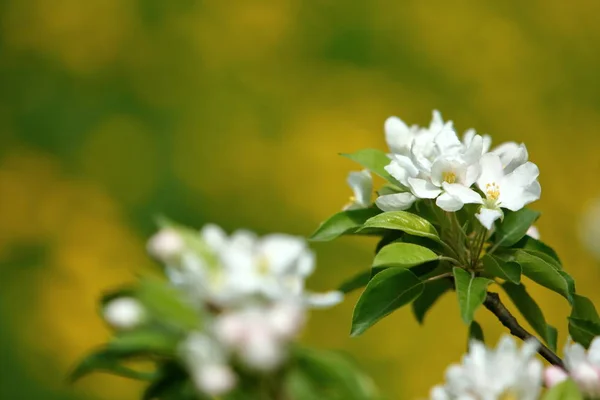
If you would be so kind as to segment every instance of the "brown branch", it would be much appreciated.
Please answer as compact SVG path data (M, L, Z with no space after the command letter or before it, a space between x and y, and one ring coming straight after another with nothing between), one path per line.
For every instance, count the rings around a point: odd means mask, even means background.
M516 319L504 305L501 301L497 293L488 292L484 301L484 306L495 315L504 326L509 329L511 334L523 340L533 338L538 341L539 344L538 353L549 362L564 369L563 361L551 350L543 344L534 336L527 331L520 325Z

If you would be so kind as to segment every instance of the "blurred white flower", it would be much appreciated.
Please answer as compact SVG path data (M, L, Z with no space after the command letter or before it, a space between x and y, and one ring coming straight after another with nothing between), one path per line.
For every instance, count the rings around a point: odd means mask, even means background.
M373 182L369 170L365 169L359 172L354 171L349 173L347 180L347 182L353 192L353 196L350 198L350 202L342 209L347 210L366 208L370 207L373 188Z
M591 398L600 398L600 337L596 337L591 344L587 352L581 344L568 342L565 346L564 351L564 361L568 374L578 386L585 396ZM546 379L546 384L551 387L559 383L567 378L566 373L561 374L555 367L549 367L546 371L545 375Z
M481 174L477 180L477 185L484 194L485 198L481 200L482 206L478 214L476 215L479 220L487 229L491 229L493 222L503 216L502 207L513 211L517 211L524 207L525 205L538 199L541 194L541 188L537 179L539 172L538 166L530 162L524 163L506 175L499 156L492 153L488 153L483 155L480 162L481 166Z
M486 348L483 343L476 341L471 341L469 353L464 356L462 364L450 366L446 372L446 381L444 385L434 387L430 394L431 400L502 400L506 399L531 400L538 399L541 390L543 367L541 361L534 358L539 344L534 340L526 341L519 350L514 339L506 335L501 338L496 350Z
M540 240L540 235L539 230L536 226L532 225L533 226L530 226L526 233L526 234L534 239L539 240Z
M144 309L137 299L129 297L120 297L109 302L103 309L103 315L106 322L115 329L124 330L129 330L137 327L144 321L145 315Z
M219 342L202 332L192 332L188 336L179 346L179 352L189 370L191 378L198 390L209 395L214 396L222 395L235 387L237 380L234 372L228 364L228 357L226 352Z

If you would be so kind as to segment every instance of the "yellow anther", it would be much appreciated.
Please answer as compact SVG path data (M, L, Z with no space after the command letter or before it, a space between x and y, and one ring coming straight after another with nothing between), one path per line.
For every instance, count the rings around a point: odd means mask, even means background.
M519 398L515 392L509 389L501 394L498 398L498 400L518 400Z
M269 262L267 258L263 256L261 256L258 261L257 266L257 272L261 275L266 275L268 274L270 269Z
M498 200L498 199L500 195L500 189L498 185L494 182L486 184L486 195L489 200L493 200L494 201Z
M443 180L448 183L452 184L456 182L456 174L453 172L444 172L443 175Z

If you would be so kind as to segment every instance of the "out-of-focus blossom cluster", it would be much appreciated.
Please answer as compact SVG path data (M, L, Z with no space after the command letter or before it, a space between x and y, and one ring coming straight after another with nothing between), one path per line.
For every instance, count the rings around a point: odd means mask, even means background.
M305 323L307 308L331 306L341 301L344 296L339 292L318 294L305 291L305 280L315 269L315 257L303 238L275 233L260 238L250 231L240 230L229 236L217 225L205 225L199 233L186 228L170 225L157 232L148 242L148 252L163 264L170 283L197 312L201 328L188 331L177 347L180 360L187 368L190 378L201 393L214 396L228 392L236 386L238 367L259 372L273 371L283 365L291 345ZM104 319L114 327L121 330L133 329L144 321L145 311L136 298L122 297L109 302L104 308Z
M479 204L476 216L486 228L491 229L495 220L503 218L503 209L517 211L540 197L541 189L538 179L539 171L537 166L528 160L528 153L524 144L508 142L491 149L491 136L479 135L472 129L465 132L461 140L457 134L451 121L444 122L439 112L435 111L429 127L409 126L397 117L389 117L384 124L386 142L390 150L390 163L384 168L397 182L396 187L379 193L375 203L382 211L408 210L417 199L431 199L444 211L452 212L460 210L465 204ZM367 171L351 172L348 181L355 194L347 208L369 207L372 183Z

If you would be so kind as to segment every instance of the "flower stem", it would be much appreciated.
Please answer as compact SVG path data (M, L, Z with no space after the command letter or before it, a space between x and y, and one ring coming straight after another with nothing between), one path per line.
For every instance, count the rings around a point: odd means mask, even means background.
M516 319L504 305L501 301L497 293L488 292L484 301L484 306L495 315L504 326L508 328L511 334L523 340L527 340L532 338L538 341L538 353L549 362L554 365L563 368L565 368L562 360L551 350L543 344L534 336L523 328Z
M441 279L448 277L450 277L453 275L452 272L448 272L440 275L429 278L424 280L424 282L429 282Z

